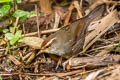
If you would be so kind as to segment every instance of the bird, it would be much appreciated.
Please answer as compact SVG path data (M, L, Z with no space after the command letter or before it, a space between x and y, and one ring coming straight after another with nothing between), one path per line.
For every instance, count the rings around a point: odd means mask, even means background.
M52 59L53 57L53 59L58 61L58 63L56 69L57 69L59 65L62 61L63 58L68 59L77 54L81 51L83 50L83 46L84 46L85 39L87 32L88 27L90 24L92 22L101 18L102 17L105 10L105 4L102 4L98 6L93 10L86 16L84 16L84 17L74 21L70 24L63 27L61 29L47 37L42 44L40 51L41 49L41 53L45 53L49 54ZM54 55L60 56L60 57L58 60ZM63 67L65 70L65 65Z
M74 21L70 24L63 27L61 29L47 37L42 44L41 48L41 52L43 53L47 53L47 54L60 56L62 58L68 59L74 55L78 54L79 52L83 50L83 46L84 46L85 39L87 32L88 27L90 24L92 22L101 18L102 17L105 10L105 4L103 4L98 6L93 10L86 16L84 16L84 17Z
M43 50L43 52L50 54L54 54L60 56L68 58L75 54L76 54L82 50L83 48L84 43L86 34L87 33L87 29L91 22L102 16L105 10L105 5L101 5L99 6L92 11L86 16L77 20L76 20L70 24L61 28L61 29L56 32L52 34L46 39L44 41L42 44L41 50Z

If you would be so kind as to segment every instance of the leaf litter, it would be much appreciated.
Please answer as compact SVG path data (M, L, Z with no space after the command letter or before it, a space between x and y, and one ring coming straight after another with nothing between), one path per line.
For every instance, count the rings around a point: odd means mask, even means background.
M115 80L119 79L120 72L119 67L120 67L119 63L120 59L119 50L120 52L119 44L120 46L119 38L120 30L119 25L116 27L116 24L119 24L119 7L120 1L104 0L99 1L97 0L85 0L85 2L83 0L79 1L72 1L68 4L70 5L60 6L56 1L57 4L53 6L53 13L48 15L40 11L40 16L38 16L39 28L41 32L41 37L39 38L37 34L38 34L38 32L36 16L30 17L28 19L21 23L19 23L19 20L16 21L16 25L20 24L21 25L21 30L25 32L21 36L25 38L23 43L19 43L18 45L9 47L10 46L6 46L8 41L2 37L0 40L0 45L1 43L0 50L0 63L1 61L0 70L0 78L4 79L27 80L25 79L46 80L54 80L52 79L62 80L67 79L65 80L71 79L75 80L79 79L88 80L103 80L101 79L108 80ZM42 43L48 36L57 31L62 27L59 26L64 26L69 24L70 23L71 23L73 18L76 19L80 18L84 16L94 9L97 6L104 3L104 4L107 4L107 11L103 17L100 20L92 22L88 29L87 35L85 39L84 48L82 52L74 58L68 60L69 65L67 69L69 70L63 70L62 66L60 66L58 70L55 70L56 64L56 63L58 63L51 59L51 57L47 54L40 54L41 45ZM38 4L40 2L38 1L31 0L28 5L32 3L37 1ZM22 5L26 5L25 3L21 3ZM0 23L0 24L4 24L3 26L7 23ZM24 6L21 7L24 9ZM84 12L85 14L82 13ZM76 16L73 15L75 14Z

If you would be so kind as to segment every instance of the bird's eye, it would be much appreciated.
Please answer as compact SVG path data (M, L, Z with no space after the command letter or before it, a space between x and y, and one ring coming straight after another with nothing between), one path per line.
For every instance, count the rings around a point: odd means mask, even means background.
M50 44L45 47L48 48L52 45Z

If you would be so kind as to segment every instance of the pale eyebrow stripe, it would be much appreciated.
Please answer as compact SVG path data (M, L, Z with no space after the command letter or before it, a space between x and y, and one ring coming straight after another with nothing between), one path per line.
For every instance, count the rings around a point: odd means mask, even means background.
M50 45L53 41L54 40L57 38L55 37L49 41L46 45L46 46Z

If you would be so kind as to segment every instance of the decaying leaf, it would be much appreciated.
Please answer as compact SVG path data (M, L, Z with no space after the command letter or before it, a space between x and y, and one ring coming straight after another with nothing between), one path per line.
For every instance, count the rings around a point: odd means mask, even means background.
M32 48L39 49L41 48L41 44L42 44L44 40L42 38L34 37L25 37L23 43L24 43L32 47Z

